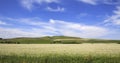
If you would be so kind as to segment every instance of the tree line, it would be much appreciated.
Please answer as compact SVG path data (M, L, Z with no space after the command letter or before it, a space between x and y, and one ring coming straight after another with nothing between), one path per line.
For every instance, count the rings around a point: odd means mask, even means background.
M8 41L10 40L0 38L0 44L20 44L20 42Z

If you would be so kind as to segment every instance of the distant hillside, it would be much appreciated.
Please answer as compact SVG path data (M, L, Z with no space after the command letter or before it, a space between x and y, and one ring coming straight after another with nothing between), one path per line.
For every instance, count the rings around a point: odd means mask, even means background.
M57 39L82 39L78 37L74 37L66 36L52 36L52 38Z
M88 39L75 37L63 36L47 36L43 37L32 38L28 37L22 37L10 39L4 39L0 40L0 43L11 43L24 44L75 44L88 43L116 43L120 44L120 40L109 40L95 39Z

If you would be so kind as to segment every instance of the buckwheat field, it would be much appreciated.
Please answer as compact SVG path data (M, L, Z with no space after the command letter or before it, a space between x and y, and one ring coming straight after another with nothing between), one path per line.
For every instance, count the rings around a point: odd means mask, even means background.
M120 44L104 44L100 43L102 44L0 44L0 63L120 63Z

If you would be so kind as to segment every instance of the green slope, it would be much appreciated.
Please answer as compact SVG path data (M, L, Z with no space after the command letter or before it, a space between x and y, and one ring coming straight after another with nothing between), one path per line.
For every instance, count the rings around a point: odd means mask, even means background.
M88 39L75 37L61 36L55 36L49 37L51 36L44 36L46 37L32 38L24 37L18 38L8 39L0 40L0 43L14 43L27 44L75 44L88 43L115 43L120 44L120 40L109 40L95 39Z

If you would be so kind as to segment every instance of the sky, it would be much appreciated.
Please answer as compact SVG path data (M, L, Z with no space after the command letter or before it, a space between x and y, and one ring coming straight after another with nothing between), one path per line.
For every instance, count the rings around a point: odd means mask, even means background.
M60 35L66 36L79 37L84 38L88 38L107 39L115 39L120 40L120 0L0 0L0 37L2 38L6 38L25 37L34 37L53 36L62 36Z

